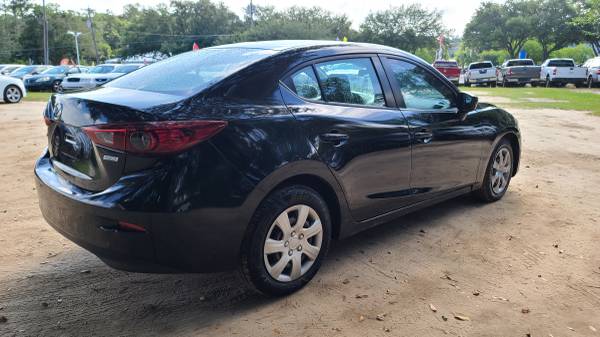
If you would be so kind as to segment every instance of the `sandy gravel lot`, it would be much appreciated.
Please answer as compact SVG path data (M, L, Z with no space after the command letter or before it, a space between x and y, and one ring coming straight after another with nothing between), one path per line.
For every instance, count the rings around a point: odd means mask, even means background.
M60 236L44 222L38 209L32 169L34 161L45 145L45 127L41 118L42 103L27 103L0 106L0 336L126 336L137 335L230 336L543 336L600 336L600 118L578 111L539 110L513 111L520 121L524 143L521 171L513 181L507 196L500 202L485 205L464 197L424 210L335 244L328 259L312 283L297 294L282 299L267 299L250 292L235 273L200 275L152 275L121 272L108 268L94 256Z

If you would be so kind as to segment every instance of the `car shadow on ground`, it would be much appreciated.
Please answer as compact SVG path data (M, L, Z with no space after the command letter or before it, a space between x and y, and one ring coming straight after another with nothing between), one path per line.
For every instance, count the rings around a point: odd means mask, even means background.
M246 312L258 310L262 307L284 299L268 298L255 293L245 283L237 272L213 274L175 274L165 275L130 273L115 270L106 266L91 254L79 248L73 248L50 259L45 263L0 281L0 306L5 307L0 313L9 319L0 329L15 332L25 330L27 335L117 334L124 331L133 334L185 334L209 327L226 329L228 320L234 320ZM420 229L433 230L432 226L438 226L440 218L449 217L484 205L465 196L410 214L392 222L373 228L333 245L328 259L319 274L326 273L333 263L352 257L350 253L368 248L379 243L384 245L391 240L412 240L409 236ZM301 291L311 291L311 285Z

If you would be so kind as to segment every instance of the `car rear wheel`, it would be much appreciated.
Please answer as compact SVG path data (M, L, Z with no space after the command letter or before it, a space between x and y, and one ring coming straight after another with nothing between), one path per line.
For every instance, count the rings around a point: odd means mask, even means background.
M268 295L279 296L291 293L300 289L311 280L319 268L329 248L331 232L331 222L327 204L317 192L308 187L296 185L279 189L266 198L261 204L253 217L250 225L253 231L246 240L242 256L242 275L259 291Z
M61 89L60 87L61 81L57 80L52 83L52 91L56 93L59 93Z
M4 95L4 101L10 103L18 103L21 101L22 97L22 93L20 88L14 85L10 85L5 88Z
M506 140L504 140L499 143L489 161L483 183L480 189L475 191L475 195L480 199L486 202L493 202L501 199L507 191L513 172L513 152L511 144Z

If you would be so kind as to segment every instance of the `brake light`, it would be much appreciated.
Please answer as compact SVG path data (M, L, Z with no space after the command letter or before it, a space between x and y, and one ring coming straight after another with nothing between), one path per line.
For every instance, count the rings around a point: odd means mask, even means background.
M146 154L165 154L179 152L210 138L226 127L227 121L201 120L195 121L176 121L154 122L123 124L112 124L92 126L83 128L84 132L90 137L93 143L113 149L131 153Z
M596 74L600 75L600 69L597 69L596 72Z
M512 75L512 70L510 67L507 72L507 75L510 75L508 76Z
M553 71L553 75L556 75L557 73L557 68L554 68Z

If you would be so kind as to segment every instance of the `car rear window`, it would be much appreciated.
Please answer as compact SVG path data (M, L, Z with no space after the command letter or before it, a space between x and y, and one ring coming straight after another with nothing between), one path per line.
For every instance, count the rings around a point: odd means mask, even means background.
M434 67L458 67L458 63L457 62L449 61L437 61L433 63Z
M573 67L575 66L573 61L569 60L551 60L553 61L549 61L548 66L553 67Z
M507 67L520 66L533 66L534 64L533 60L528 59L524 59L522 60L512 60L507 62Z
M147 66L123 76L106 84L107 87L139 90L185 96L197 93L218 82L230 75L255 62L274 54L276 52L271 50L244 48L224 48L215 47L184 53Z
M469 69L480 69L493 68L493 64L490 62L483 62L479 63L475 63L470 65Z

